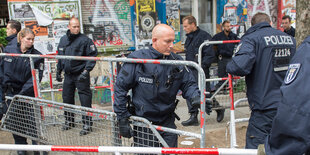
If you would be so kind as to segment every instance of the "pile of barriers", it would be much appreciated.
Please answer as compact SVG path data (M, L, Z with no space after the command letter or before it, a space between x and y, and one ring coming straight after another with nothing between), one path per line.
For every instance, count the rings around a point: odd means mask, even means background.
M174 61L162 60L140 59L114 58L92 57L64 56L42 55L14 54L2 53L0 56L28 57L31 63L34 87L35 98L17 95L12 98L6 98L12 100L7 113L3 119L1 126L2 129L18 135L26 137L44 144L51 145L92 146L114 146L119 148L120 146L135 147L143 147L142 143L136 144L133 139L139 137L127 138L123 138L119 135L119 131L115 113L107 111L66 104L48 100L40 99L41 93L39 85L37 72L33 67L33 58L62 59L81 60L108 61L110 70L110 84L109 88L111 89L112 105L114 102L114 83L115 79L112 62L145 63L179 65L185 65L190 66L198 70L199 79L198 84L201 92L205 92L205 76L201 67L197 63L186 61ZM201 134L197 134L189 132L152 125L149 121L143 118L132 116L130 120L136 134L142 134L143 139L138 139L148 146L159 147L157 146L169 147L157 131L169 132L201 139L200 140L200 147L204 149L205 143L205 122L206 118L204 101L206 96L201 95L201 112L200 117L201 122L200 126L201 130ZM233 86L237 84L241 77L232 77L230 74L228 78L210 79L206 81L226 80L220 88L221 89L228 83L231 113L230 131L231 135L231 149L237 146L236 141L234 109L237 103L247 102L244 94L236 103L234 99ZM84 115L89 116L93 118L93 132L84 136L77 136L83 125L81 117ZM61 126L64 122L64 111L72 112L76 117L75 126L72 130L62 131ZM218 89L211 98L215 97L219 100ZM256 150L250 150L247 154L256 154ZM133 153L142 153L138 151L144 150L139 148ZM192 150L191 154L195 154L195 149ZM124 151L111 151L115 153ZM212 44L211 40L206 42ZM4 145L0 145L2 150ZM241 150L238 154L243 154ZM99 151L90 151L94 153ZM214 155L219 153L210 153ZM182 153L187 154L186 151ZM180 151L178 154L182 154Z

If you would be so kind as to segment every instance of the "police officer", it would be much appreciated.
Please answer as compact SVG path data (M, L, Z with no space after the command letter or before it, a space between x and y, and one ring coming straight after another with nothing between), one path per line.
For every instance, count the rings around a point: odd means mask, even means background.
M19 22L15 20L10 20L7 25L6 29L6 33L7 37L5 38L8 42L8 43L5 48L9 48L9 46L16 46L17 44L17 37L16 39L17 33L21 30L21 26L20 22ZM5 104L2 104L2 103L4 96L3 94L2 96L2 86L0 86L0 119L2 119L2 117L5 112L7 108ZM6 49L6 52L10 52L10 51ZM0 72L0 76L2 76L1 74ZM4 48L3 51L5 50ZM3 59L2 57L1 59Z
M75 90L77 87L80 100L82 106L87 107L91 107L92 99L92 94L90 88L90 77L89 73L94 67L96 63L95 61L69 60L63 60L59 59L57 66L56 80L60 82L62 81L61 72L63 71L65 72L64 76L63 91L63 95L62 93L64 103L73 104L75 103L74 98ZM68 27L69 29L66 34L60 40L58 47L58 55L81 56L90 56L97 57L97 49L91 40L85 35L80 33L80 24L77 18L74 17L70 19ZM80 133L80 135L85 135L92 131L92 122L91 117L82 115L83 124L83 128ZM75 126L74 121L74 113L64 111L65 118L65 122L62 128L64 130L68 130Z
M200 45L206 40L211 40L211 35L205 31L201 30L197 25L197 24L196 20L194 16L187 16L182 19L183 23L183 28L186 33L187 38L186 39L184 46L185 46L186 60L189 61L193 61L197 63L198 63L198 54ZM210 46L208 47L205 46L202 50L202 67L205 73L205 75L207 79L210 77L209 72L209 68L215 57L215 55ZM197 116L198 114L198 109L193 107L191 103L188 99L187 101L187 105L189 110L190 116L191 117L187 120L180 123L184 126L195 126L199 125ZM193 69L192 70L193 74L196 80L197 82L198 80L198 74L197 70ZM206 89L209 93L210 91L210 84L208 81L206 84ZM208 98L212 96L210 95L209 94Z
M178 66L155 64L145 64L125 63L118 74L115 86L115 97L114 110L119 121L120 131L121 136L129 138L134 136L135 146L150 146L152 144L141 141L141 132L137 132L138 128L134 126L136 130L133 134L128 119L132 114L127 110L126 105L128 101L127 94L130 89L132 89L132 101L135 108L135 113L134 115L146 118L154 124L175 129L175 113L174 113L176 106L175 100L179 89L181 88L183 97L192 101L190 102L199 108L200 97L200 93L195 80L190 70L183 66ZM183 60L180 56L172 52L173 44L175 37L173 29L165 24L160 24L155 26L152 32L152 46L147 49L138 50L130 54L128 58L154 59L177 60ZM161 135L170 147L177 147L177 134L160 132ZM210 113L211 107L207 107L206 113Z
M6 96L22 95L34 97L33 81L32 76L30 62L29 58L19 57L4 57L1 63L1 72L3 73L3 77L2 82L3 90ZM25 28L18 33L17 38L18 43L15 45L7 46L4 51L5 53L28 54L42 54L33 47L35 34L29 28ZM28 123L35 124L35 120L33 120L33 117L27 119L27 116L33 114L33 108L31 107L22 106L20 111L16 111L14 114L18 120L15 121L22 121L28 124ZM34 67L39 70L39 80L41 80L43 75L44 65L44 59L40 58L34 58ZM21 129L16 132L24 131L26 135L32 136L36 136L35 129L28 128L32 126L30 125L24 126L19 124L15 124L19 127L17 127L12 130ZM13 137L15 141L15 144L27 144L27 139L21 136L13 134ZM17 151L17 155L26 155L26 151ZM33 144L37 144L34 141ZM10 104L10 101L7 102Z
M228 44L217 44L213 46L217 54L216 54L218 58L218 77L228 77L228 75L226 71L226 66L227 64L231 59L234 50L235 44L230 43ZM226 20L222 23L222 25L223 31L213 36L212 40L216 41L229 40L237 40L239 39L235 33L231 32L231 28L230 21ZM221 109L223 110L217 110L218 116L222 116L221 117L217 117L217 121L219 122L223 120L224 116L225 109ZM219 88L224 82L225 81L220 81L216 86L216 88Z
M310 37L309 35L299 47L295 55L292 59L290 63L289 68L286 74L283 85L281 87L282 98L278 108L277 114L274 119L270 135L266 138L265 149L267 155L301 155L305 153L308 154L310 153L310 138L309 140L310 130L309 132L310 124L309 120L310 114L309 110L310 106L310 96L308 91L310 87L310 78L309 76L310 72L309 68L310 62ZM259 147L258 152L264 154L263 147Z
M246 135L246 148L251 149L256 149L258 145L263 143L266 136L270 133L272 122L277 110L278 105L281 99L280 87L283 81L290 61L295 52L296 47L294 38L279 30L273 29L270 24L271 22L270 17L264 13L256 13L251 20L252 27L248 29L244 36L241 39L241 41L237 47L235 55L227 66L227 72L235 75L246 76L247 94L249 104L251 110L251 114Z

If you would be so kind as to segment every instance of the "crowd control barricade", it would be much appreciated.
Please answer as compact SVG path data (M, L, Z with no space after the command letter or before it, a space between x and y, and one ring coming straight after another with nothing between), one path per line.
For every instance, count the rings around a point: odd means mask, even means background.
M60 152L93 152L112 153L119 154L123 153L138 154L136 153L145 154L194 154L217 155L256 155L258 150L254 149L236 149L214 148L176 148L148 147L149 148L143 147L121 147L99 146L69 146L47 145L20 145L4 144L0 144L0 150L14 150L37 151Z
M43 128L45 127L41 125L43 120L49 120L49 117L55 122L56 118L61 116L55 109L52 113L48 113L46 110L47 107L53 107L42 104L43 100L38 99L35 100L33 99L23 102L26 97L21 100L15 100L16 104L11 104L4 121L2 127L7 130L17 134L21 134L26 137L31 138L44 142L44 138L39 137L45 134ZM19 54L7 53L1 53L0 56L27 57L31 60L34 58L61 59L81 60L96 61L108 61L110 70L110 85L112 101L112 106L114 103L114 84L115 76L113 72L113 66L112 62L139 63L163 64L168 65L184 65L192 67L198 70L199 79L206 79L203 69L196 63L189 61L162 60L144 59L115 58L97 57L75 56L44 55ZM9 119L14 117L15 114L16 116L15 118L23 117L23 112L16 110L19 105L27 107L25 108L31 110L30 114L27 112L25 115L30 118L37 118L30 121L30 122L34 129L29 129L32 131L36 131L37 138L36 136L29 133L27 123L29 122L23 123L26 127L21 130L25 130L18 133L14 128L17 128L17 126L8 127ZM200 136L194 136L200 139L200 146L202 149L205 145L205 124L206 120L205 105L205 95L201 94L200 99L201 106L200 119L201 121L200 126L201 132ZM63 111L59 113L61 113L65 111L78 115L82 116L86 114L91 117L95 113L87 113L92 109L83 109L86 107L81 107L77 106L76 109L80 109L80 111L75 111L71 109L73 105L65 105L71 108L59 108ZM170 132L178 134L184 133L184 135L196 135L192 133L170 129L160 127L156 127L156 129L160 129L165 132ZM40 92L38 85L38 79L34 71L33 76L34 90L37 95L35 97L39 97L38 93ZM205 92L205 84L204 80L200 80L198 83L200 92ZM34 112L38 112L37 106L33 106L33 102L36 102L40 107L40 117ZM81 130L81 128L77 123L77 127L73 128ZM33 62L30 60L32 69L35 71L33 66ZM53 101L44 100L44 102L50 103ZM110 130L115 129L114 124ZM152 129L150 132L156 133ZM92 137L97 137L91 133ZM156 139L161 139L157 135ZM147 125L150 129L151 124ZM19 122L13 119L11 121ZM81 122L81 119L75 121ZM44 124L50 124L45 121ZM76 135L72 135L70 136L76 137ZM163 141L161 144L165 146ZM25 120L24 117L20 119ZM51 135L50 139L54 137ZM117 142L117 144L123 144L118 142ZM21 117L19 113L22 113ZM135 125L134 121L132 125ZM54 131L52 128L50 131ZM89 135L85 135L86 138ZM60 137L56 139L62 139ZM45 141L46 144L49 141ZM69 142L66 144L70 144L70 140ZM77 141L73 139L74 142ZM56 124L54 123L50 123L51 124ZM60 133L60 130L57 131ZM100 116L98 119L100 120ZM136 117L132 117L132 119Z

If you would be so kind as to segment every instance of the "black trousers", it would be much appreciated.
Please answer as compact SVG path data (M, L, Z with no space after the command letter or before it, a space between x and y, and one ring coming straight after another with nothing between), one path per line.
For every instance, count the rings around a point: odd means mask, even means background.
M75 90L77 87L79 98L82 106L91 108L92 98L92 93L90 89L90 79L89 75L88 78L84 81L78 81L78 78L80 74L65 74L65 76L63 86L63 92L62 94L63 98L63 102L65 103L74 105L75 104L75 100L74 98L75 94ZM82 119L84 124L92 125L91 124L91 117L82 115ZM66 112L65 110L65 116L66 120L73 120L72 117L74 117L73 114L74 113ZM70 117L71 117L71 118L67 118Z

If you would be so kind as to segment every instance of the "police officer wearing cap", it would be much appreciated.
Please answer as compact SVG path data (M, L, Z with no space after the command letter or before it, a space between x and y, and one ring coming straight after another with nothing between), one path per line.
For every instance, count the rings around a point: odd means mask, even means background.
M57 67L56 80L60 82L62 81L61 73L64 71L63 93L62 95L64 103L73 104L75 103L74 99L75 89L77 88L81 105L85 107L91 107L92 99L92 93L90 89L90 77L89 73L94 67L96 63L95 61L71 60L58 59ZM58 55L77 56L90 56L97 57L97 49L91 40L85 35L80 33L80 24L78 18L72 17L69 22L67 34L61 38L58 47ZM92 118L89 116L84 116L83 114L82 118L83 124L83 128L80 133L80 135L85 135L92 131ZM66 111L64 112L65 118L65 122L62 128L64 130L68 130L75 126L74 121L74 113Z
M152 122L153 124L175 129L176 127L175 123L174 123L176 116L174 112L176 107L175 99L179 90L182 90L182 94L185 99L189 99L195 107L199 107L200 103L200 93L196 82L190 70L186 67L181 65L177 66L172 65L152 64L147 64L125 63L121 69L117 77L115 87L115 102L113 107L119 121L120 133L121 136L129 138L134 136L135 146L154 146L148 142L142 141L143 135L141 132L147 132L134 126L135 131L133 133L128 118L132 115L143 117ZM183 60L180 56L172 52L173 44L175 37L173 29L165 24L160 24L155 26L152 32L152 46L147 49L138 50L130 54L128 58L154 59L169 60ZM177 147L177 135L172 133L160 132L161 135L170 147ZM128 102L127 94L130 89L132 89L132 103L136 112L133 114L128 111L125 104ZM207 104L206 111L209 115L211 109L210 104ZM155 144L155 146L161 146L159 144Z
M33 79L31 71L30 59L25 57L10 57L6 56L2 58L1 67L1 73L3 73L2 80L3 91L6 96L22 95L27 96L34 97ZM16 117L9 118L8 121L12 121L10 127L16 124L16 127L10 130L18 130L15 132L21 132L32 137L37 136L36 129L32 128L35 124L34 116L30 116L34 114L33 107L23 104L12 108L12 114ZM5 53L26 54L36 54L40 55L42 54L33 47L34 39L35 35L32 30L28 28L25 28L18 33L16 43L15 45L7 46L4 51ZM41 81L43 75L44 65L44 59L40 58L33 58L34 68L39 71L39 81ZM15 144L27 144L27 138L17 135L13 134ZM26 155L26 151L17 151L17 155ZM8 106L12 100L8 100L7 104ZM34 140L32 144L37 144ZM17 123L17 122L21 121L21 124ZM36 155L40 152L35 152ZM6 112L7 108L3 111Z
M269 16L264 13L256 13L251 20L252 27L248 29L244 36L241 39L241 41L237 47L235 55L227 66L227 72L237 76L246 76L247 96L251 112L249 123L246 135L246 148L251 149L256 149L258 145L263 143L265 138L270 132L273 119L277 111L277 108L281 100L281 96L280 87L284 79L290 61L294 54L295 54L296 42L294 38L279 30L277 30L271 27L271 21Z
M309 110L310 106L310 97L309 93L310 85L310 72L309 68L310 64L310 36L308 36L300 46L299 46L295 55L292 59L285 77L283 85L281 87L282 98L280 103L278 107L278 110L273 122L271 131L270 135L266 138L265 147L260 145L258 152L260 155L265 154L265 150L267 155L295 155L310 154L310 141L309 137L310 133L310 114Z

